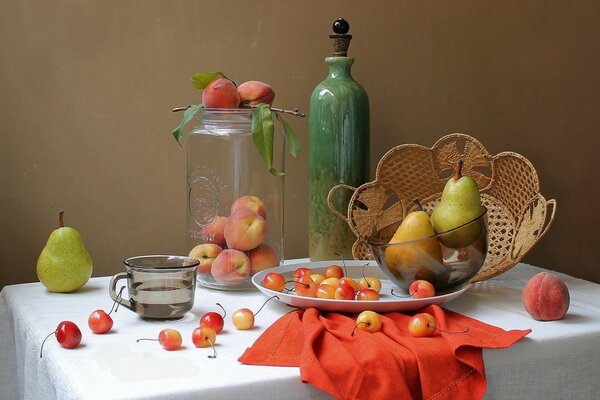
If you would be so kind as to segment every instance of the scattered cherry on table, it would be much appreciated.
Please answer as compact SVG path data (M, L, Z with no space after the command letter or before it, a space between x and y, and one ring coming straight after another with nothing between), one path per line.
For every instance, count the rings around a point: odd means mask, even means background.
M74 323L70 321L61 321L58 325L55 331L49 334L43 341L40 350L40 358L42 358L43 350L44 345L47 339L54 334L58 343L64 348L71 349L75 348L79 345L82 339L82 334L78 326Z

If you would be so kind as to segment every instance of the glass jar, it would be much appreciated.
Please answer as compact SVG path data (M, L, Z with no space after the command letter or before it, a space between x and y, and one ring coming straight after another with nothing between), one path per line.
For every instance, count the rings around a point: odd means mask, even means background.
M198 124L188 133L187 172L188 202L187 243L191 256L199 259L198 284L205 287L224 290L244 290L252 288L251 275L264 269L280 265L283 260L283 199L284 181L283 176L274 176L270 174L253 142L252 133L252 109L201 109ZM275 138L274 149L274 166L284 171L284 140Z

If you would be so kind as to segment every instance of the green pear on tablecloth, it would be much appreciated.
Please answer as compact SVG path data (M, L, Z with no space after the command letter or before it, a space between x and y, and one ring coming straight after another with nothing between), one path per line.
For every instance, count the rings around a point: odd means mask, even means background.
M59 219L60 227L53 231L50 235L48 240L37 261L37 274L40 281L49 291L62 293L66 293L76 291L87 283L92 274L93 266L91 257L85 247L82 239L79 233L73 228L64 226L63 217L64 212L59 212Z

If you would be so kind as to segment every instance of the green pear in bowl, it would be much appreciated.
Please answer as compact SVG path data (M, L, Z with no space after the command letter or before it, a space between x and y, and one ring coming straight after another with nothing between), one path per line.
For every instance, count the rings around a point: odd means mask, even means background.
M463 161L460 159L455 168L454 174L446 183L443 190L440 201L434 208L431 215L431 222L436 233L446 232L454 229L456 230L439 238L446 247L455 248L462 248L468 246L479 238L483 232L480 224L470 224L459 229L456 229L478 218L485 212L485 208L482 204L479 189L473 178L467 175L462 175L462 169Z
M49 291L53 292L66 293L76 291L86 284L91 276L93 268L92 259L85 247L82 239L79 233L73 228L64 226L63 211L59 212L59 223L60 227L51 233L48 240L37 261L37 274L40 281Z
M385 264L389 272L402 281L412 281L412 279L423 279L431 281L439 271L444 269L442 261L442 251L430 221L429 215L421 209L420 204L415 200L420 210L409 212L398 227L385 251Z

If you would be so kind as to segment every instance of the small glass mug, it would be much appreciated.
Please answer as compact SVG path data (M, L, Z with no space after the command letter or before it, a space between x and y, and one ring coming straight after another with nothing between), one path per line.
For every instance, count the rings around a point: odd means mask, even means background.
M113 276L109 285L109 293L113 300L144 318L158 320L169 320L182 318L193 307L196 283L197 269L199 263L197 259L183 256L163 255L148 255L128 258L123 262L127 272L120 272ZM118 281L127 278L127 288L129 295L129 299L124 299L117 293L116 288Z

